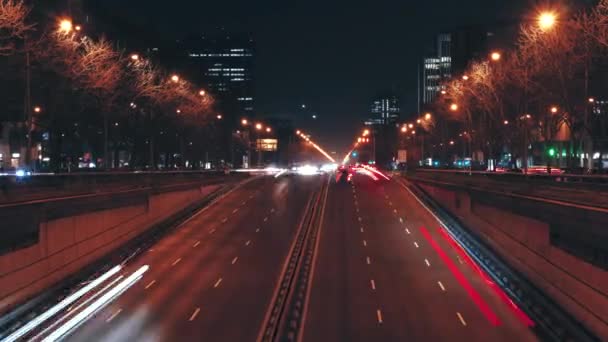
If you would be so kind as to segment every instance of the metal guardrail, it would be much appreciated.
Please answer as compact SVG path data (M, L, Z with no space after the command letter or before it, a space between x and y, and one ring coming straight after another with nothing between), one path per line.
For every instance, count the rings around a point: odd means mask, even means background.
M526 173L528 174L513 172L471 171L467 170L438 169L418 168L415 172L436 173L441 173L456 174L476 176L485 176L500 179L517 179L523 181L537 180L538 181L550 181L558 183L586 183L603 184L608 185L608 175L573 174L566 173L556 174L534 173Z
M416 185L407 187L441 218L442 224L446 230L490 276L509 296L527 314L532 317L537 325L537 330L543 339L558 341L600 341L592 333L534 285L521 274L512 268L503 260L491 252L490 248L485 245L479 237L464 227L459 220L455 218Z
M276 293L273 297L267 316L263 324L258 341L262 342L287 341L296 341L301 332L308 291L311 279L314 256L316 252L320 221L322 220L323 206L328 189L328 185L325 181L323 187L313 196L314 200L308 204L303 221L296 234L296 238L288 256L287 263L281 275Z

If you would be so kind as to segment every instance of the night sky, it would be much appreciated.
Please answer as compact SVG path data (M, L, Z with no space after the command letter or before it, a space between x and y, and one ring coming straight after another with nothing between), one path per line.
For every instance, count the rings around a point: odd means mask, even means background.
M530 1L522 0L499 1L479 0L373 1L345 2L315 1L297 2L293 1L265 2L247 0L185 1L129 0L96 0L96 15L105 16L118 25L126 25L153 40L174 40L191 33L202 32L222 25L228 31L251 32L257 41L256 80L256 112L263 116L287 116L294 119L295 125L312 133L315 139L330 150L345 151L368 114L370 99L382 90L392 90L398 93L402 101L402 115L412 115L416 110L416 64L432 45L434 35L440 31L460 26L491 23L501 21L518 21L535 6ZM298 107L304 103L319 113L316 121Z

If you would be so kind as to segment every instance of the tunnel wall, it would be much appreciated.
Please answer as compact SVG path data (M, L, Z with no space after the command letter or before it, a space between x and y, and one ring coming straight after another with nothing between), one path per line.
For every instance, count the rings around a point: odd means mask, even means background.
M413 181L450 213L456 217L469 229L478 236L509 264L525 276L592 331L601 336L603 340L608 340L608 273L604 268L599 267L568 252L552 243L552 227L558 225L563 229L564 225L574 234L583 235L589 232L586 220L576 221L579 216L590 217L574 209L553 204L549 209L546 203L542 204L515 198L465 189L426 181ZM607 217L596 218L596 224L608 230Z
M17 212L30 212L25 224L31 224L34 220L38 230L35 242L11 251L0 256L0 313L4 312L80 270L148 229L173 215L189 205L201 200L222 185L219 184L190 187L164 192L128 192L123 194L64 201L60 203L46 203L31 205L25 210L17 208ZM18 218L27 216L17 215L13 223L18 224ZM9 228L15 229L19 224Z

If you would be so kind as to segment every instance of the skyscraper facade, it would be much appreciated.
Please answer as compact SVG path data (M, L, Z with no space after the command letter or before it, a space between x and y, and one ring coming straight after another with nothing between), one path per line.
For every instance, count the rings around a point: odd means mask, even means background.
M228 98L237 102L238 109L243 116L253 116L255 98L254 75L255 43L249 35L241 34L231 34L221 31L220 33L191 38L184 41L184 47L187 52L187 61L188 69L194 73L191 77L208 87L209 91L219 99Z
M370 110L371 114L371 120L368 120L372 123L379 124L393 124L397 123L400 117L400 108L399 101L397 96L393 94L383 94L373 99Z

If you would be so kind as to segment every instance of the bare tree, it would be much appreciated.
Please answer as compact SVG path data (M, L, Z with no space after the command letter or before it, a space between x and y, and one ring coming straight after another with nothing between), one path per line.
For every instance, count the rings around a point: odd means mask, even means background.
M25 39L27 33L34 29L34 25L26 23L26 19L30 12L30 8L25 5L21 0L0 0L0 55L9 55L15 52L15 41Z

